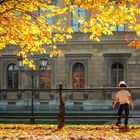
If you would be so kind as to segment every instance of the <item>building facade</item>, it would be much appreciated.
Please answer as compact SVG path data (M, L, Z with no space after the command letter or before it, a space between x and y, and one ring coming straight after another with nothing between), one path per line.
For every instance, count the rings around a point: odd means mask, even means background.
M134 38L135 32L128 30L127 26L117 26L113 36L102 36L101 40L100 42L96 42L89 39L89 34L84 34L77 29L81 26L77 20L72 18L73 15L69 14L69 18L70 22L68 24L73 26L75 31L72 39L67 41L67 43L62 45L58 44L59 49L62 49L63 55L60 57L50 58L48 53L46 57L48 61L47 71L38 71L34 76L34 83L33 87L43 89L51 89L58 88L59 83L63 83L63 87L67 89L78 89L100 87L117 87L120 80L125 80L129 87L139 87L140 83L140 50L133 47L128 46L129 42ZM10 89L27 89L32 88L32 81L31 76L24 71L21 71L19 68L17 59L16 55L19 50L13 46L9 46L2 51L0 59L0 90L1 88L0 97L1 101L0 110L6 111L7 110L29 110L31 103L31 92L29 91L22 92L18 91L10 91ZM82 92L69 92L65 94L66 108L68 110L83 110L106 109L111 109L112 102L114 98L116 92L113 91L108 93L104 93L103 91L93 92L89 93L80 91ZM59 101L58 100L58 95L54 92L47 91L45 92L34 92L34 98L35 110L58 110ZM137 91L133 91L132 96L135 101L135 105L139 105L139 90L135 90ZM82 8L79 14L76 15L83 16L86 20L86 11ZM40 70L39 61L40 55L35 56L35 60ZM54 20L49 19L50 25ZM130 39L128 43L126 36ZM4 91L1 89L8 89L8 91ZM77 106L75 109L75 104ZM61 3L57 3L58 5Z

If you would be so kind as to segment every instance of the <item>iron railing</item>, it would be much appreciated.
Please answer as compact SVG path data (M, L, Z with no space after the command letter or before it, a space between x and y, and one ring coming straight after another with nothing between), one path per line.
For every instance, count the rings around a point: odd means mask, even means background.
M101 111L104 110L111 110L112 108L112 103L116 94L116 93L119 89L120 88L112 87L98 87L94 88L76 89L63 89L63 85L61 84L60 84L58 89L27 89L0 89L0 108L1 110L3 106L3 112L8 111L8 107L11 106L19 108L19 110L26 109L22 111L28 111L35 112L32 110L40 111L40 107L39 110L35 109L39 106L43 107L47 110L44 111L52 111L54 106L54 110L58 112L58 116L35 116L35 115L31 113L31 115L27 116L11 116L1 115L0 118L5 118L10 119L14 118L23 119L27 118L31 120L31 123L33 123L34 119L58 119L58 128L62 128L64 125L65 119L97 119L104 118L102 119L111 118L116 118L119 116L111 115L113 116L107 115L97 116L91 115L93 116L79 116L81 115L73 116L75 115L70 116L66 116L65 113L66 110L71 111L92 111L95 109L95 111L99 108ZM126 89L129 90L132 96L136 109L140 109L140 87L130 87ZM140 118L140 117L139 113L138 115L128 116L130 118ZM34 102L31 102L31 98L35 98ZM16 104L20 102L24 102L23 103L22 105L18 104ZM33 97L30 96L33 91ZM46 109L47 106L51 107L51 109L48 108ZM94 104L98 108L94 108ZM28 102L27 104L27 100L28 98ZM11 93L11 98L10 96ZM121 116L124 117L126 116Z

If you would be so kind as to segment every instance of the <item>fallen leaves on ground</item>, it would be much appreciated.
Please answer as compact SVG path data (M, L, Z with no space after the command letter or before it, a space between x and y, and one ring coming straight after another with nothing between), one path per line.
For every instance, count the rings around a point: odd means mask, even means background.
M112 125L65 125L65 127L61 129L59 129L58 130L57 125L49 125L45 124L43 125L35 124L37 125L18 124L0 124L0 140L9 140L13 139L14 140L140 140L140 126L138 125L130 125L129 127L125 127L123 126L119 127Z

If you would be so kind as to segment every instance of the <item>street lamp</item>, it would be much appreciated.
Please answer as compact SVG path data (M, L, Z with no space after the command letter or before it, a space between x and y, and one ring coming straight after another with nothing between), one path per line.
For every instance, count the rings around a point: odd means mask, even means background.
M35 70L31 69L27 69L29 70L24 69L25 66L23 62L23 58L19 57L21 58L18 58L18 65L21 71L24 71L27 75L31 76L32 86L31 102L31 116L34 116L34 95L33 91L34 85L34 76L39 72L42 70L46 70L46 65L47 67L48 60L44 57L40 59L40 66L39 64L40 67L38 67L39 68ZM34 118L31 118L31 123L34 123ZM39 69L41 67L42 69Z

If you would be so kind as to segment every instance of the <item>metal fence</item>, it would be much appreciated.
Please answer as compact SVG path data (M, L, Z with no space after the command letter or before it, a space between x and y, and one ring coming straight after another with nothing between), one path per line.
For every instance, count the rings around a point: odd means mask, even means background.
M17 111L21 111L27 112L31 110L33 104L33 108L35 112L52 111L59 111L59 103L60 105L59 96L59 88L57 89L0 89L0 111L5 111L3 112L13 111L11 112ZM84 111L105 110L112 110L112 104L115 98L116 94L116 92L120 89L118 88L113 88L110 87L106 88L100 88L80 89L62 89L62 98L65 103L65 110L68 111L80 111L80 112ZM135 107L135 109L138 110L140 109L140 88L138 87L133 87L131 88L126 88L130 91Z
M42 119L45 118L55 118L57 117L49 116L51 117L43 116L38 116L38 117L33 114L36 112L41 112L39 111L46 112L48 111L53 112L58 112L58 126L63 128L64 124L64 119L77 118L78 118L78 116L65 116L65 112L74 112L72 111L79 112L77 111L84 112L101 111L112 110L112 104L114 100L117 91L119 91L119 88L107 87L88 88L84 89L63 89L63 85L61 84L60 84L58 89L0 89L0 111L3 112L9 112L24 111L31 112L31 116L21 116L17 118L28 118L32 120L38 118ZM140 87L132 87L126 89L130 91L135 107L136 111L140 109ZM89 119L90 118L92 119L97 118L97 116L92 115L94 116L79 116L80 119L81 118L85 118ZM113 118L116 116L98 116L98 119L102 117L107 118ZM0 115L1 119L3 117L8 118L8 117ZM139 118L140 118L139 116L134 116L132 117ZM14 119L14 116L10 116L13 117ZM16 115L15 118L17 117ZM128 116L131 117L133 116Z

